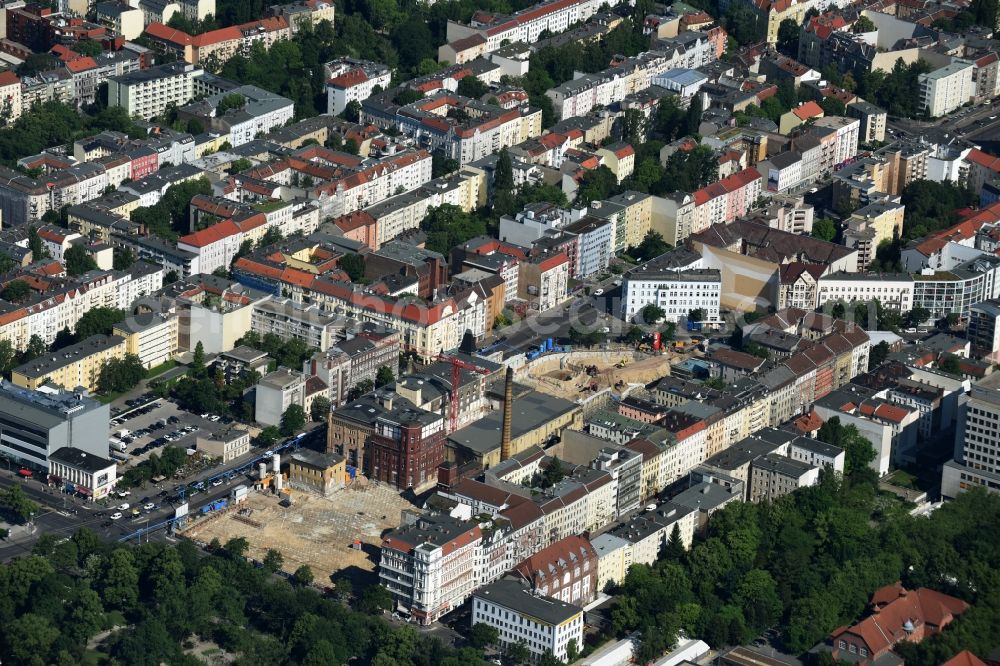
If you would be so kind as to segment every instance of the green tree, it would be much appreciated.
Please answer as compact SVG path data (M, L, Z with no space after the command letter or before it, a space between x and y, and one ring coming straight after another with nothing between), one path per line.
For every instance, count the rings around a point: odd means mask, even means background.
M304 410L301 405L293 404L286 409L281 418L280 429L282 435L287 436L293 435L299 431L305 426L306 420Z
M615 193L618 186L617 178L608 167L603 165L586 172L581 181L577 194L576 201L587 203L603 201Z
M642 322L646 324L654 324L659 323L665 318L666 314L665 310L661 307L651 302L642 308L639 313L639 317Z
M876 453L870 441L864 437L854 425L843 426L839 418L835 416L824 422L817 433L817 439L845 450L845 475L851 475L867 469L870 463L875 460Z
M508 644L506 654L509 660L515 664L521 664L525 663L530 659L531 653L526 643L522 640L517 642Z
M783 19L779 25L777 40L777 50L787 56L794 58L798 58L799 39L801 29L799 23L793 19Z
M420 226L427 234L426 248L447 256L455 246L460 246L470 239L486 234L486 225L484 221L450 204L444 204L438 207L429 209Z
M539 487L546 488L552 487L564 479L566 474L564 466L561 460L556 456L549 460L547 465L540 476Z
M631 251L631 255L640 261L648 261L664 254L669 250L671 246L665 242L661 234L658 232L650 230L646 234L640 244Z
M0 291L0 298L12 303L20 303L27 299L31 293L31 288L27 281L18 279L10 282Z
M512 162L511 158L506 148L502 148L499 154L494 176L494 191L513 191L514 185Z
M363 257L359 254L353 253L349 253L344 255L338 262L338 267L345 271L352 282L359 282L364 278L365 268L365 262Z
M140 358L134 354L127 354L121 359L109 359L104 362L101 368L98 379L98 392L103 394L120 393L127 391L135 387L144 378L145 370Z
M348 400L354 400L374 390L375 386L373 380L363 380L350 389L348 393Z
M67 274L71 276L77 276L87 272L98 269L96 262L90 255L82 245L73 245L65 250L63 257L66 268Z
M823 110L825 116L846 116L846 105L838 99L834 97L827 97L820 104Z
M689 322L695 322L695 323L704 321L705 317L705 313L703 309L697 308L689 311L687 318Z
M472 627L469 634L469 642L475 648L480 649L497 644L499 637L499 631L493 626L483 623L475 623Z
M489 93L489 87L473 74L462 78L458 81L456 93L459 95L475 99L479 99Z
M868 370L871 371L881 366L885 361L890 351L890 348L887 342L881 341L870 349L869 358Z
M868 16L861 15L855 22L851 29L852 32L856 34L874 32L877 28Z
M831 242L833 241L837 234L837 229L835 223L830 218L819 218L814 222L811 234L815 238Z
M329 399L323 396L314 397L310 407L310 415L313 421L324 422L330 411L331 403Z
M380 585L370 585L364 590L358 603L358 609L366 613L375 614L392 609L392 596L388 589Z
M314 576L311 568L307 565L300 565L293 574L296 583L303 586L308 586L312 584L314 580Z
M0 506L2 506L13 520L19 523L25 523L29 521L33 515L37 513L39 509L39 505L28 497L24 492L20 484L16 483L9 488L0 492Z
M376 388L380 388L389 384L395 381L395 377L390 366L380 366L376 372L375 385Z
M87 311L77 322L75 332L78 339L82 341L91 336L99 334L110 335L115 324L119 323L125 319L127 315L125 311L114 308L98 307Z
M205 354L203 342L198 341L193 352L193 356L190 366L190 374L195 377L203 375L205 371Z
M135 253L130 248L115 248L113 252L113 268L117 271L127 271L135 263L136 259Z
M938 368L942 371L946 373L958 376L962 375L959 357L953 354L947 354L938 362Z

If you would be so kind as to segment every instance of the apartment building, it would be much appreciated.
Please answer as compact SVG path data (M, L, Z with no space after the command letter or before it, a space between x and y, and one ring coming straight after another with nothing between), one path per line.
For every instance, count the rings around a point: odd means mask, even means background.
M556 307L564 302L568 294L569 270L570 261L563 251L530 256L518 263L518 297L526 301L531 309L543 312Z
M531 555L514 567L513 572L517 574L534 593L555 598L570 604L585 605L592 601L598 591L597 584L598 562L597 553L587 538L577 535L570 535Z
M380 126L392 125L405 135L417 138L432 151L439 149L462 166L498 153L501 149L513 146L541 134L541 109L525 106L506 109L484 102L467 98L446 90L442 90L410 104L395 108L391 117L388 111L380 109L373 103L366 104L362 112L363 119Z
M194 65L185 63L170 63L119 76L109 77L108 82L108 105L123 108L129 116L149 119L161 114L169 106L180 107L188 103L196 94L195 80L204 74L204 70Z
M911 275L906 273L859 273L836 272L819 276L816 303L814 307L822 307L829 301L845 303L879 301L883 307L905 314L912 309L915 281Z
M963 318L968 318L970 307L979 302L1000 297L1000 281L997 276L1000 269L1000 258L992 255L984 255L975 259L961 263L949 270L934 271L930 269L926 269L918 275L914 275L914 307L923 307L931 312L931 317L937 319L954 313Z
M614 255L614 241L616 234L616 223L614 219L603 219L591 216L587 216L578 221L568 225L563 229L566 233L577 237L577 250L575 260L575 277L580 278L590 276L607 268L610 260Z
M86 496L89 500L96 500L109 496L117 481L117 462L71 447L63 447L49 453L47 482L60 488Z
M969 102L975 96L975 88L973 80L974 66L971 62L957 59L949 64L931 72L919 75L918 82L921 107L932 117L939 117L947 114Z
M387 66L376 62L346 57L324 64L324 73L327 78L327 113L335 115L339 114L352 102L362 102L373 94L377 85L381 91L389 89L393 71Z
M136 355L146 369L153 368L173 359L174 355L179 351L179 317L173 312L166 313L149 313L132 316L113 327L113 334L125 339L125 353Z
M120 36L129 41L134 40L140 36L144 27L142 10L117 1L100 2L93 6L97 23L104 25L115 34Z
M181 107L177 111L180 120L198 120L206 130L227 135L230 145L234 147L243 145L276 128L282 127L294 117L294 104L291 100L253 85L244 85L211 95ZM242 106L226 110L222 115L218 113L220 103L224 99L239 95L242 99Z
M499 643L504 646L523 643L535 659L548 652L560 660L567 660L567 647L570 642L576 643L575 652L583 645L583 608L548 596L537 596L527 589L518 581L501 579L473 593L471 620L473 624L482 623L497 629Z
M966 404L961 408L956 436L956 451L954 459L944 464L942 475L942 496L953 498L967 490L977 487L983 487L992 492L1000 492L1000 442L995 435L1000 429L1000 373L993 373L973 384Z
M865 271L871 262L875 260L878 247L882 242L890 242L901 237L902 233L905 206L900 203L899 197L888 196L873 202L856 211L848 218L844 232L844 245L858 250L858 271Z
M750 502L773 501L802 487L817 485L819 478L819 468L786 456L770 454L758 458L753 462L750 483Z
M699 190L693 193L694 213L692 233L698 233L712 225L730 222L746 213L762 193L763 183L762 175L756 168L750 167Z
M289 155L261 165L234 177L239 187L261 187L256 181L265 181L277 187L297 188L312 203L318 207L320 216L337 218L357 210L363 209L383 201L396 194L416 189L431 180L431 157L429 152L421 149L396 152L377 161L369 160L313 145L302 148Z
M254 305L251 321L251 330L261 335L273 334L286 341L297 340L304 342L309 348L316 348L323 352L336 343L339 332L343 330L346 322L335 315L323 312L318 306L305 306L295 303L290 298L264 300Z
M68 448L82 451L89 455L102 458L108 455L110 406L71 390L47 389L43 391L33 391L0 379L0 453L18 464L44 472L50 469L50 456L61 449Z
M7 124L12 124L19 118L23 111L22 90L22 82L12 70L7 70L0 73L0 113L6 120Z
M995 360L1000 349L1000 301L990 300L971 305L967 333L971 345L973 357Z
M887 119L887 111L869 102L858 100L847 105L847 115L860 120L859 141L865 144L884 141Z
M302 373L285 368L281 368L266 375L258 382L256 390L256 397L255 420L265 426L270 425L276 426L280 424L282 416L291 405L305 406L305 389L306 379Z
M719 271L714 269L672 270L662 267L654 260L627 273L623 281L622 292L622 316L628 321L636 320L645 306L652 304L664 309L666 321L677 322L694 310L701 310L702 316L701 321L711 324L720 322L721 277ZM642 322L651 325L660 322Z
M250 452L250 435L249 431L238 428L229 427L212 433L206 436L198 435L196 439L196 444L198 451L207 456L220 459L224 465Z
M120 336L94 335L77 344L66 347L56 352L51 352L12 369L11 380L14 385L34 390L46 384L53 384L70 390L81 387L90 392L95 392L102 367L108 360L125 358L125 339Z
M507 44L519 42L529 44L535 43L543 32L555 34L564 32L573 24L585 21L595 14L605 2L594 0L548 0L510 15L502 16L478 12L467 25L453 21L448 21L446 37L448 43L439 48L438 61L458 63L465 61L454 57L465 52L470 48L464 44L454 44L459 40L469 40L479 45L478 51L480 55L492 52ZM609 4L615 5L617 1Z

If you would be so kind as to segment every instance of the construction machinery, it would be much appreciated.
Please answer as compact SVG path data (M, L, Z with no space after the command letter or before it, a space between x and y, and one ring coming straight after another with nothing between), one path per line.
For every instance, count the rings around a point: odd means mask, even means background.
M448 432L454 432L457 428L457 419L459 407L460 370L463 369L483 375L491 374L491 370L467 361L451 356L441 354L438 358L440 361L451 364L452 368L449 423L450 427Z

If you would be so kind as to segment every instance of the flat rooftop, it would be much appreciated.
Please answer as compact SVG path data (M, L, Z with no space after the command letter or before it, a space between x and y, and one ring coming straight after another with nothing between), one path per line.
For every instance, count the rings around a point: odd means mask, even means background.
M491 602L545 624L557 626L584 612L582 608L551 597L535 595L522 585L518 580L501 579L485 587L474 593L475 597Z

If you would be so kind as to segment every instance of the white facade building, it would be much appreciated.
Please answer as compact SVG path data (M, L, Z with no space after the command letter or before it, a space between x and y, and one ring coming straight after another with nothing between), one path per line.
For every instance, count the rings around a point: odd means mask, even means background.
M712 269L699 269L680 271L642 267L629 273L624 280L622 290L622 315L628 321L635 319L646 305L655 304L666 312L665 321L676 322L687 315L691 310L700 309L704 314L702 322L718 322L720 316L721 282L720 271ZM654 324L659 322L643 322L647 324Z
M340 114L351 102L355 101L360 103L372 95L376 86L383 90L390 88L392 73L390 68L382 64L370 61L345 57L329 63L323 66L327 77L327 113L334 115Z
M499 641L503 646L524 642L533 656L537 658L549 651L557 658L564 661L568 658L567 647L570 641L575 641L578 649L583 646L583 608L550 597L534 595L519 582L511 580L500 580L481 589L473 595L471 624L482 623L497 629L499 633Z
M919 75L918 80L921 104L930 117L938 117L949 113L970 101L975 93L975 85L973 81L974 65L970 62L957 59L948 65L931 72Z

